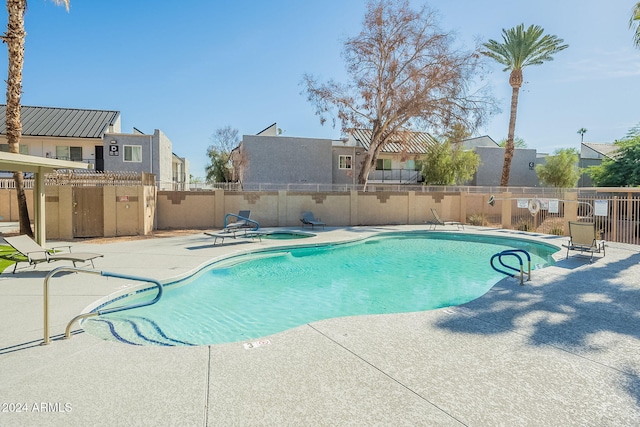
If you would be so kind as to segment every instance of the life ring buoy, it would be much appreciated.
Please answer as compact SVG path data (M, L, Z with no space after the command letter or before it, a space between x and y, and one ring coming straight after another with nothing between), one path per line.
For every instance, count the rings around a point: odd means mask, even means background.
M528 208L529 212L533 215L535 215L539 212L540 208L540 201L537 199L530 199L528 202Z

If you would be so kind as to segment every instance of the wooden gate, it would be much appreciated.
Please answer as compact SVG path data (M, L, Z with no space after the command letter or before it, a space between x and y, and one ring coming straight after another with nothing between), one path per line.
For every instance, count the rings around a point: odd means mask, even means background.
M100 237L104 236L104 212L103 187L73 187L73 237Z

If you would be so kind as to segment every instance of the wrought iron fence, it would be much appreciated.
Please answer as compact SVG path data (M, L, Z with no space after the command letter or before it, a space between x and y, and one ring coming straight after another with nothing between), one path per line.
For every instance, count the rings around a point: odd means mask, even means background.
M155 185L155 175L153 174L134 172L103 172L92 170L62 170L52 173L46 174L44 179L45 185L93 186L124 186L147 185ZM0 180L0 189L15 189L15 183L14 178L4 178ZM27 176L24 180L24 187L27 189L32 189L35 181Z
M571 192L577 192L577 200L567 200L565 192L554 189L543 189L530 188L522 192L509 188L510 197L502 198L498 192L469 193L466 198L467 222L479 225L502 227L506 223L511 224L510 229L556 235L566 235L565 225L567 217L581 221L594 221L600 238L606 241L635 244L640 244L640 189L589 188L569 190ZM511 203L511 218L507 221L502 221L503 203ZM492 206L488 204L489 196L495 194L495 202Z

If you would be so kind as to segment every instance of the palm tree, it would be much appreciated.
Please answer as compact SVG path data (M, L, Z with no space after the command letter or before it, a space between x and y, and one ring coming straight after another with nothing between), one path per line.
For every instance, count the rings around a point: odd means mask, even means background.
M640 48L640 1L632 8L632 13L629 22L630 29L635 27L634 34L634 43L636 47Z
M512 88L512 94L509 126L501 182L501 186L508 186L511 162L514 151L514 139L519 90L522 85L523 79L522 68L531 65L538 65L544 62L553 60L554 54L568 47L563 40L553 35L543 35L544 30L539 26L532 25L525 30L524 23L508 30L502 29L503 44L491 39L482 45L488 50L481 52L485 55L495 60L499 63L505 65L504 71L510 71L509 83Z
M581 144L584 140L584 135L587 131L587 129L585 128L581 128L576 132L581 135Z
M6 33L0 39L7 44L8 52L8 71L6 101L6 135L10 153L18 153L22 130L21 117L22 72L24 61L24 46L26 34L24 27L24 16L27 5L27 0L7 0L8 21ZM20 233L33 237L33 232L30 224L22 172L18 171L14 174L18 204L20 228ZM69 0L53 0L57 5L64 4L69 10Z

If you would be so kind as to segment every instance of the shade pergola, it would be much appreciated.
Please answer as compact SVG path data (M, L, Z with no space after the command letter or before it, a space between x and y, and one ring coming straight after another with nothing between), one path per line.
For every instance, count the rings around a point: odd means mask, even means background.
M18 171L34 173L34 181L33 198L34 196L35 240L44 247L46 238L45 203L44 177L46 173L49 173L59 169L89 169L92 165L85 163L45 158L34 156L4 152L0 152L0 170L9 171Z

